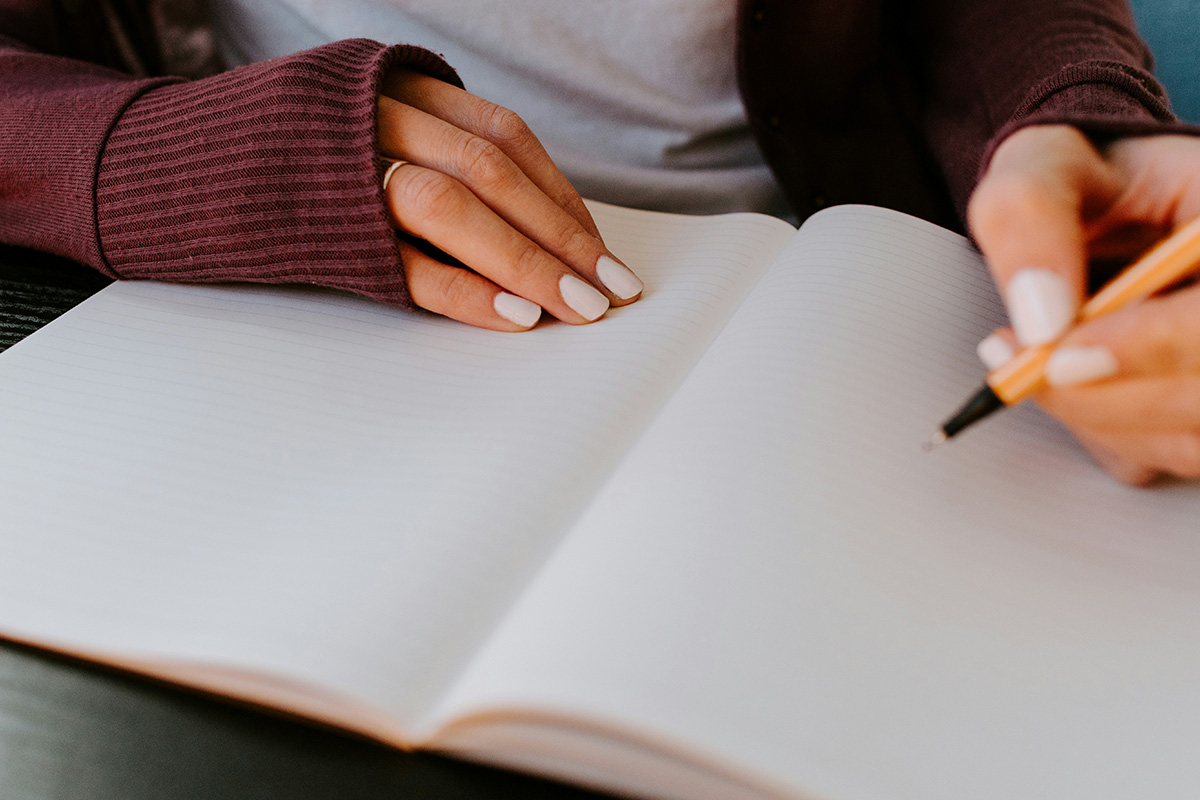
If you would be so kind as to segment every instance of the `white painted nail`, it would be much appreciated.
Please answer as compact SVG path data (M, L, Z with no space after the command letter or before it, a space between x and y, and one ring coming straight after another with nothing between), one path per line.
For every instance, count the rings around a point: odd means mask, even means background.
M499 292L494 298L493 305L496 313L505 319L519 326L527 328L531 327L538 322L542 310L540 306L524 298L505 292Z
M622 299L629 299L640 293L644 288L643 282L629 269L612 258L603 254L598 260L596 266L597 273L604 286L615 295Z
M1111 376L1117 373L1119 366L1115 357L1109 349L1101 346L1091 347L1063 347L1052 353L1046 364L1045 373L1047 382L1054 386L1070 386L1088 382Z
M1062 335L1076 316L1076 303L1065 281L1057 274L1049 270L1037 268L1026 268L1017 273L1008 284L1006 295L1007 305L1012 323L1019 342L1025 346L1037 345L1052 341Z
M560 279L560 292L563 299L569 307L581 316L589 321L594 321L603 315L608 309L610 304L607 298L593 287L574 275L565 273Z
M1012 347L1004 338L997 334L992 334L978 343L976 350L978 357L989 370L994 370L1011 360L1015 354Z

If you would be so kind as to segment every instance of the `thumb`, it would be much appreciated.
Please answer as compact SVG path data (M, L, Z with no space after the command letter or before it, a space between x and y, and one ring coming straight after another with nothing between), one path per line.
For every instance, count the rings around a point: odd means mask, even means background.
M1060 337L1073 322L1083 298L1087 275L1086 217L1111 204L1121 188L1115 173L1080 131L1063 126L1034 126L1017 131L999 146L967 209L971 230L1003 295L1018 342L1023 346L1046 343Z

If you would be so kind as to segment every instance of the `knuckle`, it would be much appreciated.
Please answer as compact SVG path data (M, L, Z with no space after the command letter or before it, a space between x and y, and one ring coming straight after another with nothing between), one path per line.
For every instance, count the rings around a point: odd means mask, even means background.
M522 118L516 113L504 107L492 104L485 108L482 117L483 131L486 138L494 142L519 146L525 144L532 137L532 133Z
M445 273L438 290L440 307L447 311L466 308L473 301L475 285L470 274L464 270L458 269L451 269Z
M1022 187L1023 182L1008 178L997 178L993 177L981 183L969 201L967 210L968 222L971 228L978 233L988 233L1004 223L1010 216L1014 208L1019 207L1024 191Z
M555 199L556 203L577 219L591 219L591 216L580 194L571 186L562 190Z
M540 248L531 243L526 246L520 248L509 261L508 269L510 274L515 281L524 284L533 283L545 270L547 260L546 256Z
M1002 176L993 176L981 183L968 204L967 217L972 230L985 235L992 232L1007 231L1015 221L1037 217L1044 211L1063 202L1061 187L1046 183L1026 174L1014 174Z
M561 233L560 238L562 242L561 250L566 261L591 267L602 252L602 248L600 244L595 238L585 231L572 219Z
M467 139L461 148L459 159L464 177L470 182L480 184L490 184L502 180L508 173L508 158L499 147L486 139L472 136Z
M406 176L395 188L398 204L409 214L424 220L456 216L462 209L463 199L457 183L444 174L431 170L410 170L411 174Z

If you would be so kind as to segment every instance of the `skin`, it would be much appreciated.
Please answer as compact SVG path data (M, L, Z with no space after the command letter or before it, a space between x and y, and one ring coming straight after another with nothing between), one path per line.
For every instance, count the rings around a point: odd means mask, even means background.
M641 295L622 300L607 289L596 274L597 260L604 254L620 262L606 247L579 194L553 163L538 140L516 114L437 79L409 71L398 71L386 77L378 103L379 147L384 156L409 162L397 169L387 186L386 199L398 228L441 249L471 269L447 265L402 242L401 252L411 297L417 306L474 326L503 331L527 330L497 314L493 302L502 290L534 302L562 322L581 325L590 322L566 304L558 283L564 274L574 274L601 292L613 307L633 302Z
M1128 137L1100 150L1078 131L1066 126L1035 126L1015 132L997 150L967 209L971 229L1002 292L1016 272L1031 265L1057 272L1082 302L1090 263L1105 260L1127 263L1175 228L1200 215L1200 139L1181 136ZM1048 388L1036 398L1043 408L1066 424L1101 466L1122 482L1142 486L1163 477L1200 479L1200 285L1191 283L1071 330L1059 347L1104 346L1115 356L1119 371L1110 377L1074 386ZM999 332L1013 342L1012 331Z
M566 273L580 277L618 307L639 298L620 299L606 288L596 273L597 259L609 253L580 196L518 115L441 81L410 71L398 71L386 77L379 101L379 139L382 155L409 162L395 171L385 196L398 228L445 251L468 268L446 264L402 242L402 255L411 296L417 306L468 324L500 331L526 330L496 313L494 301L500 291L524 297L567 324L590 322L566 305L558 284ZM1002 293L1018 270L1032 266L1057 272L1081 304L1091 264L1099 261L1128 262L1174 228L1200 215L1200 180L1200 139L1172 135L1124 139L1100 150L1077 130L1066 126L1032 126L1013 133L996 151L968 206L969 224ZM1061 346L1105 346L1120 364L1117 375L1087 384L1042 391L1036 401L1070 428L1099 464L1124 483L1146 484L1162 476L1200 479L1200 285L1189 285L1072 330ZM1013 342L1011 329L998 333Z

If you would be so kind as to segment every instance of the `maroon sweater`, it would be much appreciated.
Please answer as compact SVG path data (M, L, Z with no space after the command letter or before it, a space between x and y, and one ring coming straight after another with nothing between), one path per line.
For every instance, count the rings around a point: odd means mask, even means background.
M375 99L382 73L404 64L456 83L451 67L424 49L352 39L195 81L155 76L161 53L142 0L112 0L103 16L93 2L71 12L51 0L0 0L0 241L47 250L84 262L114 277L191 281L308 282L352 290L398 306L409 302L392 227L384 208L376 159ZM739 77L752 126L768 161L801 217L827 204L859 202L887 205L954 226L992 147L1011 130L1030 123L1070 121L1096 137L1188 129L1174 122L1123 0L804 0L740 0Z

